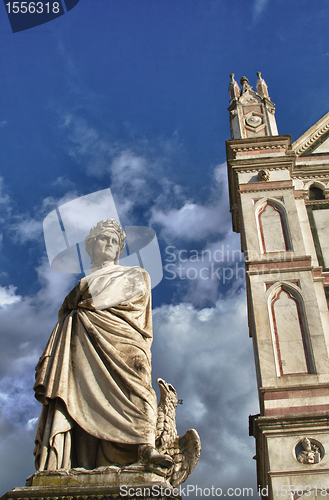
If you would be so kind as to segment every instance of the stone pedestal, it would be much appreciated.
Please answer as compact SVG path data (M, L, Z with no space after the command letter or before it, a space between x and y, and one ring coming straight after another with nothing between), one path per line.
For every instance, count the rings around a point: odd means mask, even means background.
M180 499L178 492L161 474L162 470L145 470L144 466L138 465L124 468L116 467L103 467L90 471L83 469L76 469L38 472L28 478L25 487L18 487L5 494L0 500L106 500L112 500L121 498L138 499L149 499L156 498L160 500Z

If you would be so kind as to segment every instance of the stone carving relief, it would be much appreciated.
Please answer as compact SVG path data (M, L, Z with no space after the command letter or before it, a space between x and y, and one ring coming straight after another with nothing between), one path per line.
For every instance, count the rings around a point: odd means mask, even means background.
M250 126L251 127L256 128L263 123L261 116L255 115L254 114L246 118L246 124Z
M270 174L268 170L264 169L263 169L258 172L258 177L259 181L268 181L270 177Z
M319 463L322 459L324 454L323 446L318 442L310 438L305 437L296 445L295 450L296 459L303 464L315 464Z

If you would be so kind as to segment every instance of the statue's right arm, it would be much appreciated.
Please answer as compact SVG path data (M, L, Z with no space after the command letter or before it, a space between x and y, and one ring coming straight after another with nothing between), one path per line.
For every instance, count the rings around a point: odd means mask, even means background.
M80 301L88 286L87 282L85 280L81 280L69 293L65 298L63 303L59 311L58 316L58 320L65 314L70 311L78 308L78 304Z

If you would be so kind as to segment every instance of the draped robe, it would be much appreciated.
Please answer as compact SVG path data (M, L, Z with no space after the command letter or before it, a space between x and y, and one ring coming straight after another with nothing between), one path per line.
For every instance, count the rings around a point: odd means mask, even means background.
M151 384L151 357L150 348L153 336L152 328L150 278L143 268L112 265L99 270L82 279L66 298L59 312L59 319L36 368L35 396L43 405L37 432L35 452L37 470L69 469L75 467L93 468L115 462L123 464L133 462L137 457L137 444L148 443L154 445L157 409L156 396Z

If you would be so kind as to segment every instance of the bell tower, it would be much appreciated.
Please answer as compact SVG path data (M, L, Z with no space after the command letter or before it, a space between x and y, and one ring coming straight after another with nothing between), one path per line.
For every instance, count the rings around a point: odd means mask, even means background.
M278 135L275 117L275 106L270 99L267 86L261 74L257 73L256 91L252 90L246 77L242 77L239 86L232 73L229 87L231 140L226 142L231 215L234 231L240 233L242 250L245 255L249 330L254 349L260 408L260 415L250 416L250 432L256 439L257 478L263 498L296 499L304 495L305 499L328 495L329 488L329 316L327 299L329 295L329 112L292 145L290 135Z
M274 135L278 135L276 123L274 115L275 111L275 106L270 99L267 86L259 71L257 74L258 78L256 85L257 92L253 91L247 78L243 76L240 81L241 85L241 89L235 80L233 72L230 76L231 80L229 85L230 101L230 105L228 109L230 113L230 121L231 135L232 139L242 139Z

